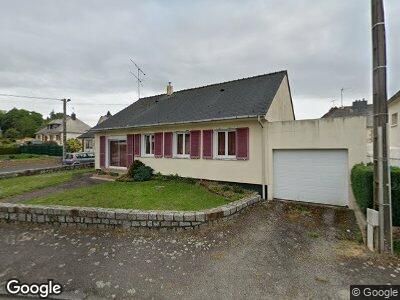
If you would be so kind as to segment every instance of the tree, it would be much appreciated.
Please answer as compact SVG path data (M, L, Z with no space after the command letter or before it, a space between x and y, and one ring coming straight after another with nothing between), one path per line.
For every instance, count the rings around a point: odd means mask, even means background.
M17 130L14 128L10 128L6 130L4 134L4 137L9 139L14 140L20 137L21 137L21 133Z
M12 128L19 132L19 137L33 137L36 131L38 131L44 122L42 115L39 113L32 111L31 112L23 109L18 109L14 108L3 115L2 115L0 119L1 123L0 126L5 133L7 130Z
M78 152L82 150L82 146L81 142L77 139L70 138L72 139L68 139L67 142L66 148L67 152Z
M55 113L54 110L52 110L46 120L48 122L52 120L58 119L62 119L63 117L63 113L61 112Z

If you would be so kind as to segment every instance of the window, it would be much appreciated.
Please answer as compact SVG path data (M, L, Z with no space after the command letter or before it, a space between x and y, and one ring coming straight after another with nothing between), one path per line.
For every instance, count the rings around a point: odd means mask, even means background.
M155 155L154 154L154 134L144 134L143 137L143 151L144 155L151 156Z
M110 140L109 143L109 166L114 167L126 167L126 155L127 145L126 140Z
M397 126L398 124L398 113L393 113L391 116L391 126Z
M93 140L91 139L85 139L84 141L85 145L85 149L93 149Z
M236 131L234 130L225 130L221 131L217 131L216 134L216 149L215 154L216 152L216 157L225 158L232 158L236 156Z
M56 140L59 141L60 141L60 135L56 135Z
M189 157L190 155L190 133L188 132L177 132L179 133L175 133L174 152L174 156L179 157Z

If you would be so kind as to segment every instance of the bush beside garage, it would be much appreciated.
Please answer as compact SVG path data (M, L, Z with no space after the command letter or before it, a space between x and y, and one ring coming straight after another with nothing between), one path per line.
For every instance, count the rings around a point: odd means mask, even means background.
M354 196L358 205L362 212L366 215L367 208L373 208L373 165L357 164L352 168L351 177L351 182ZM400 226L400 167L391 167L391 189L392 211L392 218L394 226Z

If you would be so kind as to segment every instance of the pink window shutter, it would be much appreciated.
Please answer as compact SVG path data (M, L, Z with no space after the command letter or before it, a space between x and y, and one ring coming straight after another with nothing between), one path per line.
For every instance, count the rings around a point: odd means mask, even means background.
M155 139L155 143L154 156L157 158L161 158L163 155L163 133L161 132L157 132L159 133L155 133L154 137Z
M249 158L249 128L237 128L236 133L236 158L240 160L248 160Z
M100 167L105 167L106 149L106 140L105 136L100 136Z
M195 159L201 158L200 157L200 130L193 130L195 131L190 131L190 158Z
M134 137L134 156L138 156L137 157L141 156L141 135L139 134L135 134Z
M173 133L171 132L165 132L164 135L164 157L169 158L173 157L172 156L172 149Z
M213 157L213 130L203 130L203 158L206 159L212 159Z
M129 168L133 162L133 156L134 148L133 150L134 139L134 135L132 134L128 134L127 137L127 167Z

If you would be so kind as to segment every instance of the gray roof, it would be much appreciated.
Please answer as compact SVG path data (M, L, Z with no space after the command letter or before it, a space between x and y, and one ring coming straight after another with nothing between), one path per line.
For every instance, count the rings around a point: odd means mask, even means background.
M389 104L393 102L398 99L400 99L400 92L399 90L396 94L391 97L388 101Z
M342 117L363 116L372 116L373 114L373 104L369 104L364 107L356 108L352 107L354 106L335 107L331 108L326 114L322 116L322 118L335 117Z
M137 101L108 119L92 128L95 131L109 129L126 128L146 126L161 124L168 124L194 122L240 118L253 117L266 114L279 88L282 81L287 75L286 71L262 75L194 88L178 91L169 96L164 94L143 98Z
M67 133L76 133L78 134L83 133L90 129L90 126L82 121L76 118L75 120L68 116L66 121L67 125ZM48 130L47 125L43 128L36 132L36 134L53 134L62 133L63 130L62 119L56 119L51 121L47 124L61 124L57 128L49 129Z
M85 132L76 138L83 139L94 138L95 133L90 128L89 130Z

